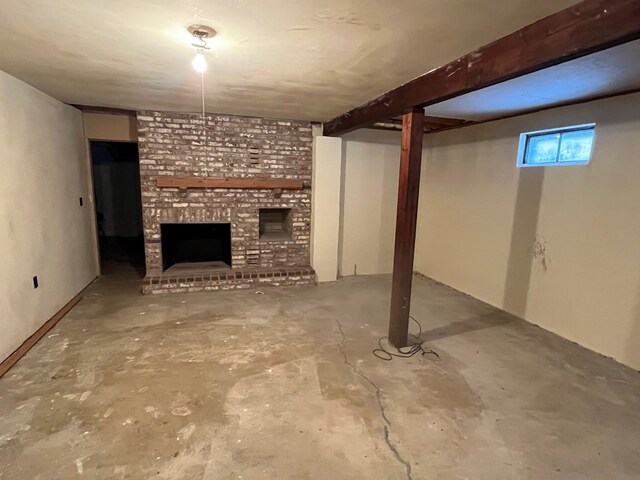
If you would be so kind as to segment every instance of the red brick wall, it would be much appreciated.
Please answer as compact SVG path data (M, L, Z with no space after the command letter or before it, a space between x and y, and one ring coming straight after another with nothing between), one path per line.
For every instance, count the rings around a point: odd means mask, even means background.
M143 111L138 113L138 129L147 275L159 275L162 271L160 227L161 223L230 222L232 231L232 265L234 269L306 266L310 263L309 253L311 201L312 136L310 123L210 114L206 115L206 134L202 115ZM158 175L226 177L241 178L283 178L304 180L307 188L296 191L283 191L279 199L273 190L196 189L158 188L155 184ZM259 240L259 208L292 208L292 229L290 241L265 242Z

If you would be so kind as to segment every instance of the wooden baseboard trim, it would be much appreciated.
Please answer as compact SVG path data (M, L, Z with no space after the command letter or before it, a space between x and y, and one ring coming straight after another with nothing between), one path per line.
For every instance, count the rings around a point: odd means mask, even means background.
M0 363L0 378L6 374L33 346L57 324L83 297L85 292L95 280L94 279L79 293L74 297L55 314L40 327L37 331L24 341L16 350Z

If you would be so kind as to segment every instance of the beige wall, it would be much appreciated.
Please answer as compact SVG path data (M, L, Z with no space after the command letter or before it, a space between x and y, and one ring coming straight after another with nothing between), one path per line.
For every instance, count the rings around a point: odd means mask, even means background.
M5 73L0 72L0 159L2 170L0 177L0 248L2 254L2 267L0 273L0 360L4 359L89 283L96 275L96 262L92 240L92 226L93 210L87 201L82 208L79 204L79 197L87 198L90 190L89 171L85 153L82 116L80 112L53 99ZM38 289L33 289L32 278L38 276L40 285Z
M83 120L86 139L98 140L115 141L137 142L137 121L135 116L93 113L83 113Z
M415 270L635 368L640 368L640 164L636 152L640 151L640 94L633 94L425 136L416 251ZM392 263L400 137L399 133L362 130L343 136L342 223L341 227L340 266L342 275L361 274L391 272ZM597 122L593 159L591 165L519 169L515 166L520 132L591 122Z
M340 201L340 189L342 142L341 138L314 136L313 147L312 192L311 241L311 264L316 273L317 282L328 282L337 280L338 268Z
M640 369L640 160L640 94L634 94L441 133L425 137L425 144L415 269L446 284L508 311L589 348ZM597 122L594 150L591 165L519 169L515 166L520 132L584 123Z
M397 189L400 147L400 133L364 129L343 136L342 169L343 173L340 242L339 255L340 275L391 273L392 269L396 209L397 205Z

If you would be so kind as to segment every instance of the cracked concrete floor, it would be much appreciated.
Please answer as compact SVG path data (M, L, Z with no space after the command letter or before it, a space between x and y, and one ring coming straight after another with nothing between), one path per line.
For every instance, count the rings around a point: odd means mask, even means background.
M441 356L383 362L370 354L386 330L390 285L389 276L355 277L320 286L242 291L144 297L138 294L138 281L130 275L113 275L100 278L81 302L0 382L0 480L89 478L94 479L417 479L621 479L640 478L640 374L446 287L420 277L415 279L412 312L425 328L424 338Z

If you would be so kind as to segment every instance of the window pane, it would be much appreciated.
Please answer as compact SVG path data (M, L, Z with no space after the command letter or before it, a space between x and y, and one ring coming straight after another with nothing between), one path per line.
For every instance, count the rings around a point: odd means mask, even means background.
M583 162L587 163L589 160L592 146L594 130L582 130L566 132L562 134L561 143L558 161L563 162Z
M557 160L558 149L561 135L556 133L545 135L538 135L529 137L526 152L525 163L530 164L551 163L555 163Z

